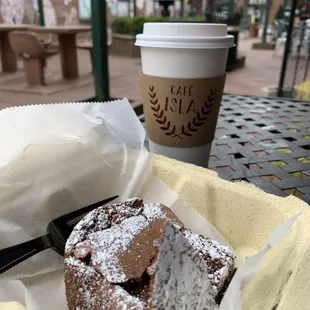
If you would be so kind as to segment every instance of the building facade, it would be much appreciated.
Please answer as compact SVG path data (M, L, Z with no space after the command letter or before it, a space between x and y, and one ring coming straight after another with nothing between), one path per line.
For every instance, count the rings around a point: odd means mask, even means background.
M77 24L83 22L89 22L91 13L91 0L43 0L44 7L45 25ZM38 9L37 0L0 0L0 22L9 24L16 23L22 23L33 24L38 23ZM133 15L133 0L130 3L126 0L109 0L108 5L111 15L116 16L128 16L129 10ZM138 15L160 15L160 9L156 0L136 0L137 9ZM259 9L264 16L264 9L266 4L266 0L235 0L235 7L243 7L244 11L251 15L255 10ZM273 22L281 5L283 5L285 0L272 0L269 18L269 24ZM180 8L180 0L176 0L174 5L171 9L171 16L178 16ZM200 2L198 15L204 15L208 0L201 0ZM221 7L225 7L225 0L215 0ZM184 0L185 4L185 11L189 10L188 0Z
M246 12L250 15L252 14L258 9L261 13L262 18L263 18L265 11L266 4L266 0L237 0L236 5L238 7L243 7L245 12ZM268 19L269 24L272 24L275 19L279 9L282 6L284 6L285 0L272 0L270 9L269 14L269 21Z
M17 24L21 23L32 24L38 23L38 9L37 0L0 0L0 22L4 23L13 24ZM43 0L44 8L44 13L45 21L46 25L50 25L75 24L79 23L78 0Z

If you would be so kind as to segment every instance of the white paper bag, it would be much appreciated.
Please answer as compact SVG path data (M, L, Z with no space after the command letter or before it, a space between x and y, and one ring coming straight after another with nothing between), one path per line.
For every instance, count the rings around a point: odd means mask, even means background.
M54 105L44 105L10 108L0 112L0 249L44 235L48 222L61 215L103 199L118 194L123 199L136 196L143 198L147 202L161 202L169 206L192 231L202 234L229 246L228 242L213 226L153 175L152 170L151 157L144 147L145 131L127 100L120 100L115 102L99 103L78 103ZM0 301L16 300L26 305L28 310L43 310L66 309L63 278L63 258L51 250L46 250L6 272L0 276Z
M270 249L278 245L295 222L300 214L297 214L278 226L273 232L263 250L257 254L248 258L244 261L241 264L237 270L224 296L220 306L220 310L242 310L242 299L241 301L242 292L248 282L252 279L256 272L258 272L264 258Z

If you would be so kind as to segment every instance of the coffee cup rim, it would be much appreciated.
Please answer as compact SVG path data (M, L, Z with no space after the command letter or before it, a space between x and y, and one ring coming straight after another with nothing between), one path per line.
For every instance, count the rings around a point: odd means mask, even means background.
M155 35L137 34L135 45L142 47L164 48L201 49L217 49L234 47L234 36L230 35L223 36L203 37L191 37L169 36L159 36Z
M229 48L234 46L234 36L227 34L227 24L190 23L158 23L145 23L143 27L143 33L137 35L135 45L143 47L166 48L207 49L214 49Z

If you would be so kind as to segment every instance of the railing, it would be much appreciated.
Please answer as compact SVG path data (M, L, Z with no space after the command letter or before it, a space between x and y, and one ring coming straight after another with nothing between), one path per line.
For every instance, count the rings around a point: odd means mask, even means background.
M278 87L278 96L282 97L287 96L294 97L296 85L297 85L303 82L307 79L309 71L310 51L310 33L309 6L297 8L297 0L293 0L291 10L289 24L287 31L285 48ZM296 16L296 12L299 12L298 17Z

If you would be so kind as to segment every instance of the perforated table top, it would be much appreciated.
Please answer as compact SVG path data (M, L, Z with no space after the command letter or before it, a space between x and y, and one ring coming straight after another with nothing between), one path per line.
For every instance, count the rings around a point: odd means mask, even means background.
M221 178L234 181L244 181L252 183L270 193L281 196L294 195L310 204L310 103L285 99L270 98L228 94L224 94L216 131L215 139L213 143L209 164L209 168L218 172Z

